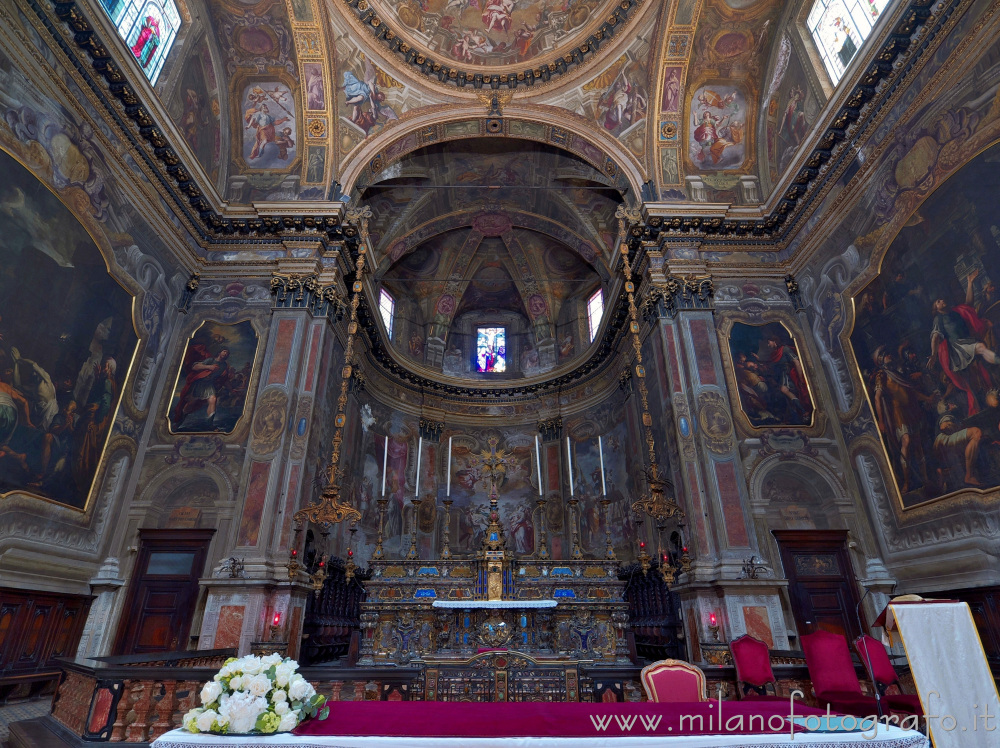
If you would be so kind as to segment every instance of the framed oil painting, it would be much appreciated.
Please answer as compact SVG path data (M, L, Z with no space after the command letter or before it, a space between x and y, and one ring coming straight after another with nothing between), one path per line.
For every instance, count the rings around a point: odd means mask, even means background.
M1000 310L1000 230L998 223L1000 184L1000 146L995 145L975 157L938 188L914 211L887 248L878 276L854 296L854 325L848 337L904 507L911 507L963 489L989 490L1000 486Z
M813 424L814 405L798 347L792 336L782 323L776 321L759 326L736 321L729 332L729 344L735 385L741 409L752 427L809 427Z
M0 186L0 292L4 300L0 322L0 493L24 492L79 509L84 509L111 430L138 341L133 322L133 296L109 275L103 255L86 228L47 187L9 155L0 150L0 169L6 175Z
M186 346L170 402L168 420L172 433L232 433L243 416L258 345L258 337L250 321L228 324L206 320L194 333Z

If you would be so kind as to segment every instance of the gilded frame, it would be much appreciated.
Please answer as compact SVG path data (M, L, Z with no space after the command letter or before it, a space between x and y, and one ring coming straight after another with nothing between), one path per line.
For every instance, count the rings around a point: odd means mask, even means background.
M0 139L0 152L8 156L23 168L57 199L88 235L101 256L109 278L131 296L131 317L132 329L137 339L130 356L121 381L120 394L112 415L111 424L115 422L119 413L123 408L133 414L135 409L127 406L132 395L133 371L142 351L144 354L148 335L141 321L141 303L145 292L136 282L120 271L110 244L96 220L90 215L72 207L81 190L75 186L58 190L51 185L45 172L29 163L29 157L22 153L25 143L11 140L5 132ZM65 508L85 515L90 510L99 483L107 471L109 454L125 448L134 459L136 452L136 446L133 440L124 441L121 434L114 434L114 428L109 428L101 447L99 458L81 507L76 506L21 488L0 493L0 500L15 495L20 495ZM34 151L28 146L29 153L40 161L43 153ZM38 145L37 141L31 141L31 145Z
M202 318L186 337L177 362L177 371L170 388L166 393L166 403L163 417L167 427L167 433L172 436L213 435L223 437L232 437L251 420L247 417L252 414L256 407L256 391L259 385L261 363L264 349L267 343L265 336L251 316L246 315L227 321L208 316ZM170 417L170 413L183 369L186 356L194 336L208 324L235 326L245 322L249 323L256 338L255 350L251 365L251 375L247 383L247 393L241 414L229 432L215 431L176 431Z
M733 408L735 419L744 434L757 435L779 429L791 429L813 437L821 436L825 430L827 420L822 403L818 400L813 382L817 381L817 372L812 360L809 348L794 331L800 329L793 315L779 311L773 311L758 317L739 312L726 315L718 329L718 336L724 343L720 348L731 402L739 406ZM780 325L794 345L802 366L807 388L813 407L810 423L802 426L781 424L754 426L745 412L736 379L731 339L733 327L738 323L753 327L763 327L775 323Z

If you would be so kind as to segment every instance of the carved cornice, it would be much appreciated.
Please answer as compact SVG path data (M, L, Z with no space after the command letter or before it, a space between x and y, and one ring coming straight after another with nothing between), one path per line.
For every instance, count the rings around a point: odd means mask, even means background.
M105 43L75 1L48 0L57 17L72 34L67 40L41 5L47 0L25 0L106 110L108 116L158 178L161 188L169 195L180 215L195 227L205 246L243 244L276 245L293 234L319 239L324 245L354 243L357 238L341 223L340 212L303 206L291 214L276 212L246 217L226 216L215 209L166 136L166 129L157 123ZM899 13L897 22L840 106L832 115L820 139L769 214L748 219L732 219L717 215L658 215L633 228L630 242L698 237L704 243L720 246L752 243L763 248L778 248L827 184L837 179L850 162L850 142L883 111L878 102L887 100L912 70L934 39L942 24L966 0L913 0ZM430 75L450 77L452 71L426 58L418 62ZM590 54L579 51L569 62L562 58L563 67L577 64ZM491 75L488 88L500 88L504 81ZM519 86L518 74L505 81L508 88ZM466 84L476 88L476 75L466 75ZM624 0L622 5L636 6L635 0ZM383 38L392 33L382 25ZM89 64L82 58L81 51L89 58ZM398 44L398 37L387 41ZM623 19L613 27L625 25Z

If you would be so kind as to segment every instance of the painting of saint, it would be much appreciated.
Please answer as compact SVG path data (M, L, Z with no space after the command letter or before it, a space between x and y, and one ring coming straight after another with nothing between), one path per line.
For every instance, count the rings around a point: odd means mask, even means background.
M703 170L735 169L742 165L745 159L744 137L746 128L747 105L741 89L731 84L701 86L696 90L690 105L691 112L689 150L689 156L697 168Z
M751 425L758 428L767 426L798 427L811 425L814 408L800 355L794 340L781 323L775 322L764 325L734 324L729 341L740 404Z
M855 324L850 338L883 443L905 507L965 488L990 489L1000 485L1000 346L995 327L1000 323L1000 249L995 217L1000 206L996 197L1000 184L995 165L1000 149L995 145L972 160L930 196L908 220L887 251L880 275L855 296Z
M385 102L387 98L383 88L387 85L400 85L373 65L366 57L363 64L363 81L351 70L344 71L341 87L349 113L348 117L341 117L360 129L366 137L375 127L379 129L387 123L398 119L398 115L392 107Z
M297 122L293 96L287 85L275 81L248 85L244 92L242 154L250 168L269 169L282 169L289 166L295 155L294 135Z
M325 165L326 146L309 146L308 151L307 170L306 181L310 183L319 183L323 181Z
M321 110L325 109L325 91L322 64L317 62L310 62L303 65L305 78L306 96L306 106L307 110Z
M172 433L200 433L205 432L232 433L244 412L258 341L257 335L249 321L232 324L204 322L193 335L186 348L170 404L168 417Z
M645 69L637 63L622 65L619 71L610 82L600 97L597 104L599 124L614 135L619 135L645 119L648 107L648 94L642 82L645 78Z
M793 51L789 58L788 66L775 98L771 101L778 109L775 116L776 122L770 135L774 140L773 147L769 142L769 154L772 159L772 165L778 171L783 170L791 161L819 113L821 102L813 90L805 73L798 54Z
M0 245L0 289L6 302L0 318L0 493L20 491L83 510L114 419L138 340L133 320L133 297L107 273L106 261L86 229L52 192L6 153L0 152L0 167L6 176L0 188L0 221L5 235ZM46 287L60 303L39 307L36 288Z
M681 99L681 78L682 68L677 65L666 68L661 106L661 110L667 113L678 112Z

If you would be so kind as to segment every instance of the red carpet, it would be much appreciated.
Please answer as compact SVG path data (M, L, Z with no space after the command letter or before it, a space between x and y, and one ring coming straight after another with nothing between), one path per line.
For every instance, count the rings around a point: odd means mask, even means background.
M720 702L686 703L490 703L436 702L332 702L327 720L309 720L295 730L295 734L318 736L451 737L586 737L634 735L664 735L733 734L789 732L788 703L723 701L721 724L719 718ZM795 715L824 714L821 710L795 703Z

